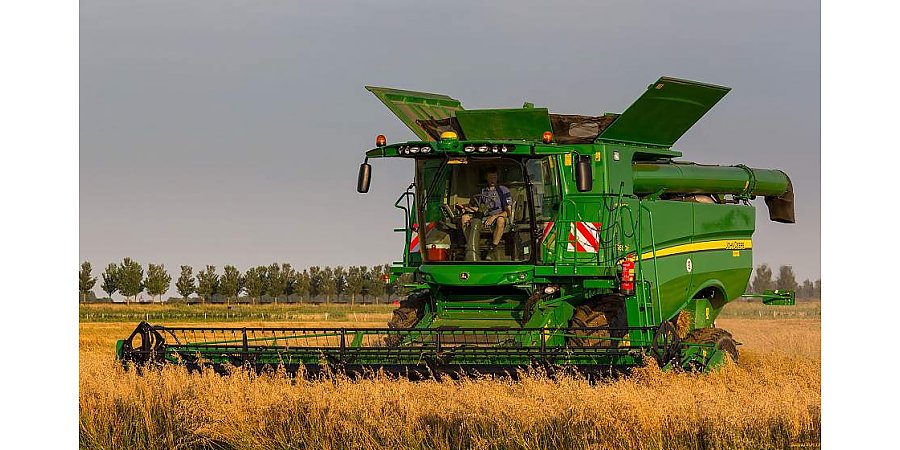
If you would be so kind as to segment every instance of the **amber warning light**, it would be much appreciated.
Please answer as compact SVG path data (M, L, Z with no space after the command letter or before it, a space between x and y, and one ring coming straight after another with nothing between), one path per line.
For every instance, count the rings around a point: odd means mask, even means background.
M553 134L549 131L545 131L543 134L542 139L543 143L547 144L551 143L553 139Z
M386 145L386 139L384 135L380 134L376 137L376 146L378 147L382 147Z

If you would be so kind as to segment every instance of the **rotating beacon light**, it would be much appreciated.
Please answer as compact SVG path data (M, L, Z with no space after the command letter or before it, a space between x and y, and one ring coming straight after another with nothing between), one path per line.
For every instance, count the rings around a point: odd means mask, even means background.
M459 144L459 139L457 133L453 131L445 131L441 133L439 142L438 143L438 147L443 150L449 150L458 148ZM469 150L467 149L464 151L469 152Z

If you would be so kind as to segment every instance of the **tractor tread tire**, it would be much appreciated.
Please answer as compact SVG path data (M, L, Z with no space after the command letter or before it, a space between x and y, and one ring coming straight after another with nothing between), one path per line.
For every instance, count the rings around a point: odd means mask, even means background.
M422 291L410 294L405 300L401 301L399 307L394 310L391 320L387 324L389 328L393 330L408 329L412 328L424 317L425 307L429 298L429 291ZM393 347L399 344L401 338L397 335L389 335L384 338L385 344L389 347Z
M720 328L700 328L692 331L684 338L683 342L713 345L728 354L734 362L738 361L737 343L730 332Z
M625 316L622 301L616 298L605 297L607 298L592 298L575 308L570 324L570 328L588 328L609 326L619 328L624 327ZM618 341L574 337L569 339L569 345L580 347L615 347L619 345ZM605 337L623 338L625 331L597 330L588 335L600 338Z
M388 327L392 329L401 329L412 328L424 316L425 308L428 298L428 292L411 293L405 300L401 301L399 307L394 310L392 318L388 323Z

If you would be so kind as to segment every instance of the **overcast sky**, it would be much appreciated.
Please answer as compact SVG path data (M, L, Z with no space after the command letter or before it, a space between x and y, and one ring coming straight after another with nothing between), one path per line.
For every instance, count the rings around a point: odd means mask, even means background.
M796 225L769 223L763 199L757 200L757 230L754 236L754 263L792 264L799 279L820 277L820 11L816 1L659 2L379 1L346 3L269 1L80 1L80 258L92 262L97 276L105 265L129 256L143 263L164 263L174 277L180 264L248 267L280 261L302 269L310 265L370 265L400 259L403 238L390 230L401 225L401 213L391 205L412 178L412 163L386 160L373 162L373 183L369 195L355 193L357 167L380 132L393 142L414 137L363 85L376 85L443 93L459 99L466 108L519 107L525 100L559 113L594 115L622 111L662 74L729 86L734 89L674 146L688 161L782 169L791 176L796 194Z

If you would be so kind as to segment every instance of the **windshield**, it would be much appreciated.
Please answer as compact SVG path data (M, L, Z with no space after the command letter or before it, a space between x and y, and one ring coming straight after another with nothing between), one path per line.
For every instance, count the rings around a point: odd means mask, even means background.
M532 214L535 206L539 208L538 218L545 221L551 212L544 201L549 187L542 182L547 168L542 159L523 160L511 158L484 158L471 157L448 159L422 159L417 161L417 186L423 187L418 192L418 229L424 229L424 245L419 248L424 262L529 262L534 252L534 243ZM529 201L529 194L538 196L536 201ZM531 181L531 187L526 182L527 175ZM422 233L418 233L415 238L422 238Z

